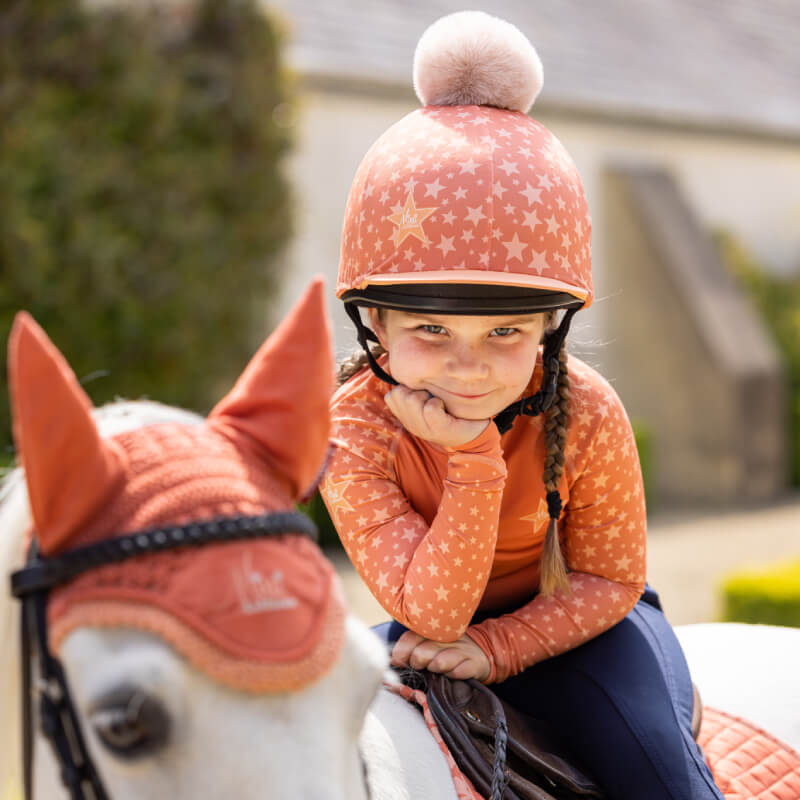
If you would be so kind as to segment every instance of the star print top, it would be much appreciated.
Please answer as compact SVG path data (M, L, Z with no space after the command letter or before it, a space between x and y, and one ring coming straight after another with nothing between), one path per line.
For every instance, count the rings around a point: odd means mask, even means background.
M465 633L485 651L492 668L487 682L499 682L539 661L571 649L613 626L632 609L644 589L646 520L641 473L632 430L617 394L597 372L576 358L569 357L571 403L564 473L559 489L564 506L559 523L561 545L569 571L570 593L537 594L541 554L549 520L542 477L545 448L543 417L520 417L503 437L492 423L477 439L457 448L442 448L406 432L382 399L389 388L366 368L340 387L332 400L333 454L320 490L349 557L378 601L392 617L426 638L442 642L455 641ZM526 395L539 389L542 362L538 362ZM483 622L470 624L478 610Z

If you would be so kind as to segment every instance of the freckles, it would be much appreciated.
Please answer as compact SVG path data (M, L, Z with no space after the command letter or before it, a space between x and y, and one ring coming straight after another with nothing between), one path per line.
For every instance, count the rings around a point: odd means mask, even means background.
M497 364L499 373L512 385L520 384L527 385L534 371L538 349L524 346L518 348L509 348L509 352L505 353L501 363Z
M418 381L435 374L437 370L436 361L428 347L423 343L410 339L404 339L393 343L389 352L389 363L392 374L397 380L410 386Z

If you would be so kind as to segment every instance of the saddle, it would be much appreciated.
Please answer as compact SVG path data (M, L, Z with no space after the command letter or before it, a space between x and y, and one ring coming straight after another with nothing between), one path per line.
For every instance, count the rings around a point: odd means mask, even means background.
M512 708L487 687L475 680L454 680L442 675L425 671L412 674L407 671L401 676L407 684L425 691L429 708L444 741L460 769L483 796L495 800L605 800L606 794L589 774L576 757L545 722ZM694 686L693 732L696 740L700 725L702 708L697 690Z

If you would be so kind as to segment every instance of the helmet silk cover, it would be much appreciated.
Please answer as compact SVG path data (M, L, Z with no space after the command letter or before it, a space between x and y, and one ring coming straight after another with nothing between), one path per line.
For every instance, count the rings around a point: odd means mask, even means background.
M591 222L580 177L567 151L548 129L522 112L483 106L428 106L407 115L383 134L365 156L353 181L345 213L337 293L339 297L351 290L399 284L489 284L568 293L588 308L593 298L591 270Z

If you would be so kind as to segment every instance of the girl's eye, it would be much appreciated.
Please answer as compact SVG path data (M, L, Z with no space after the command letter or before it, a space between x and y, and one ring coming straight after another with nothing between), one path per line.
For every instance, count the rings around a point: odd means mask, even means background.
M507 337L519 331L515 328L506 327L494 328L491 335L501 337Z
M443 326L428 324L419 326L418 330L421 330L426 333L438 335L445 333L445 330Z

